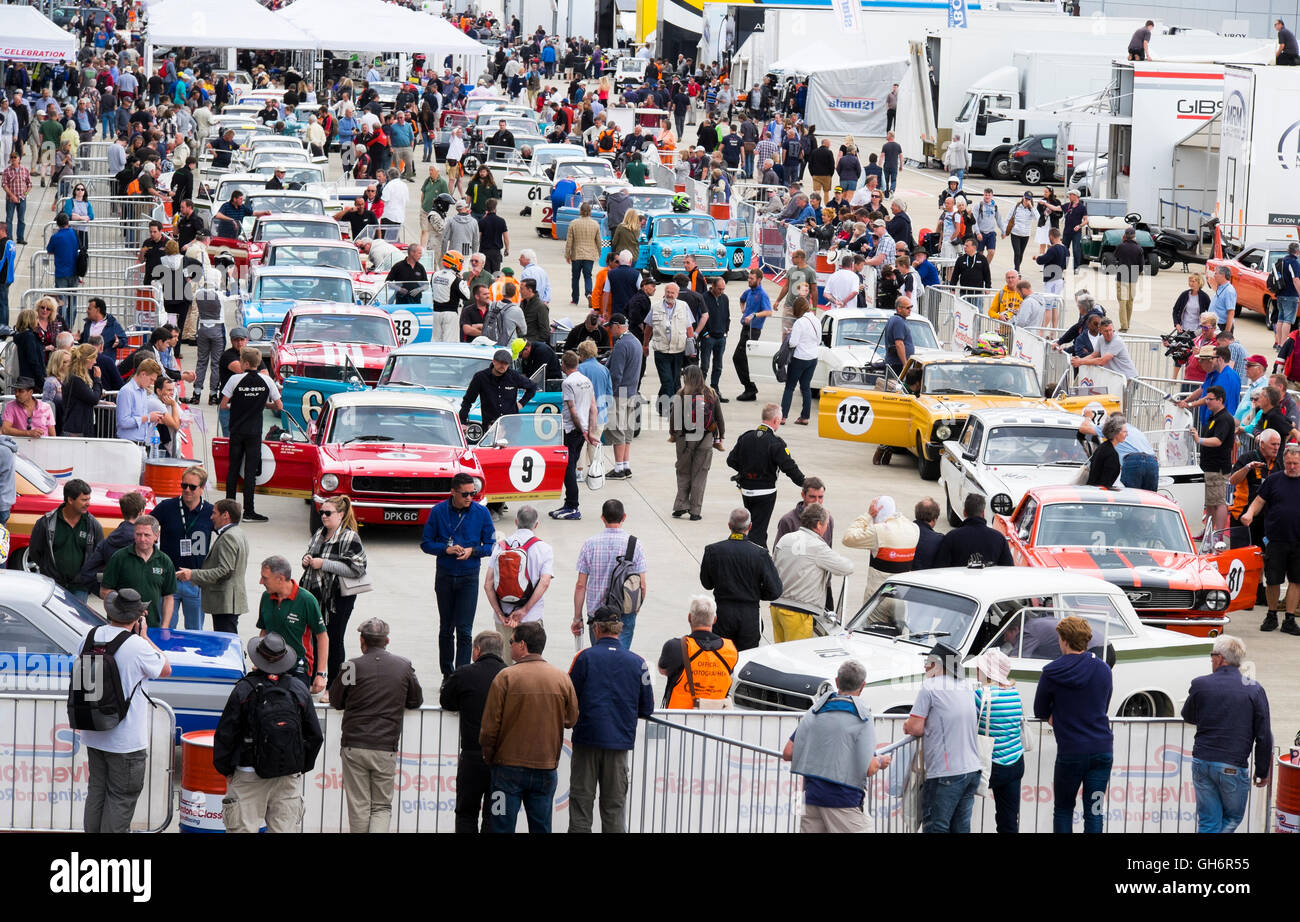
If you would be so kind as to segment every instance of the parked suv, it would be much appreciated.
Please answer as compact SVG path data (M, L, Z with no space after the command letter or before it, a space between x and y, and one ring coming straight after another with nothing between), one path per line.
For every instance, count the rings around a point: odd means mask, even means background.
M1057 139L1054 134L1036 134L1025 138L1012 148L1009 154L1010 176L1031 186L1036 186L1045 182L1056 181L1056 161Z

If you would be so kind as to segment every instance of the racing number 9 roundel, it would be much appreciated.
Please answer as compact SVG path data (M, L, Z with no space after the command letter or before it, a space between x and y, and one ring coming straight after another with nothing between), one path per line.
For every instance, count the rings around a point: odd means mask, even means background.
M521 449L512 460L509 469L509 478L512 485L516 490L522 493L531 492L539 488L545 475L546 465L545 460L540 453L532 449Z
M874 414L871 404L861 397L857 396L848 396L841 400L836 409L836 419L841 429L849 435L858 436L865 435L872 427L874 420Z

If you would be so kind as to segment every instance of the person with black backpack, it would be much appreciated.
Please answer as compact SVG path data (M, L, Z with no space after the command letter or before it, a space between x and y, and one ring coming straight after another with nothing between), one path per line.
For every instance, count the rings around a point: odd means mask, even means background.
M257 833L263 824L270 833L299 832L304 811L302 774L313 769L324 739L307 686L293 673L299 655L278 633L269 633L249 640L246 653L255 668L236 683L219 720L213 739L213 765L227 780L227 792L223 799L223 820L227 833Z
M128 833L145 780L150 732L149 705L136 700L145 680L163 678L172 674L169 660L148 637L145 617L146 605L135 590L125 589L105 599L106 624L91 629L74 664L68 704L69 724L80 733L80 744L87 748L89 775L83 827L86 833Z

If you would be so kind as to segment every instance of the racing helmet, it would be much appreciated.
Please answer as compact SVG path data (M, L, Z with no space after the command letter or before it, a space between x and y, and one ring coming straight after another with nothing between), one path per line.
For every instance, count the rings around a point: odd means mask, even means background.
M961 181L960 177L955 174L953 174L948 177L948 183L960 185Z
M983 356L1004 357L1007 353L1005 344L1001 336L996 333L982 333L968 349L972 355Z
M671 210L675 213L682 213L690 211L690 199L684 194L680 193L673 196L671 203Z
M445 217L449 209L455 205L456 199L448 193L441 193L434 201L433 206L433 210Z
M449 250L442 256L442 265L447 268L451 268L457 272L461 272L463 265L463 258L461 253L453 250Z

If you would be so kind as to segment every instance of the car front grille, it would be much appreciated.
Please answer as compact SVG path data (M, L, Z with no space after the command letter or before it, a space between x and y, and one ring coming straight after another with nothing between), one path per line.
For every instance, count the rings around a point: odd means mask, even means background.
M1195 593L1190 590L1159 588L1155 589L1131 588L1126 586L1125 591L1129 596L1130 601L1135 609L1186 610L1193 609Z
M712 270L717 267L716 258L712 255L705 255L701 254L695 256L697 267L701 270ZM684 269L684 263L686 256L682 255L671 259L668 264L668 268L677 269Z
M323 380L338 381L345 380L346 371L344 366L312 364L302 366L300 376ZM366 383L372 385L376 384L381 373L381 369L362 368L358 370Z
M735 686L734 701L738 707L755 710L772 711L806 711L811 707L813 699L806 695L778 690L748 682L742 681Z
M396 476L389 477L364 475L352 477L352 488L354 492L367 493L432 495L449 494L452 487L452 477L430 477Z

